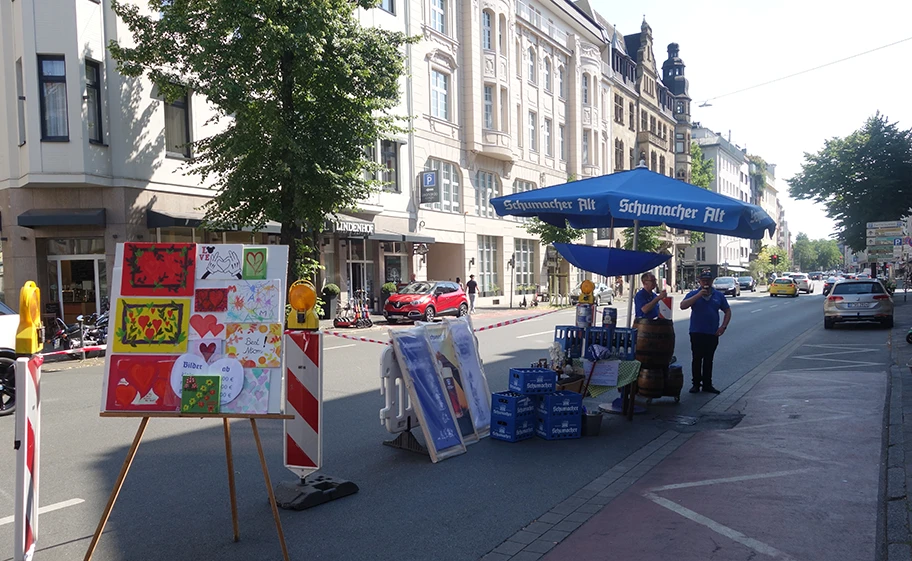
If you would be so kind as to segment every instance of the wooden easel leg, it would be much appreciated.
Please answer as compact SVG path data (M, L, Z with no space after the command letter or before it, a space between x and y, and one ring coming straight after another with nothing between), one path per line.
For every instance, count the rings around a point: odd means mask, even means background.
M232 514L233 535L235 543L239 541L239 529L237 507L234 472L229 420L225 417L223 420L227 462L228 478L230 497L231 510Z
M633 420L633 416L635 412L636 403L635 398L638 392L638 386L636 380L630 385L629 398L629 405L627 414L629 422Z
M264 454L255 419L251 418L250 420L259 455L260 460L269 499L272 509L279 539L283 554L284 561L290 561L279 514Z
M120 472L91 542L84 558L85 561L90 561L96 548L101 535L107 522L134 458L150 418L151 417L143 417L138 428L130 448L125 459Z

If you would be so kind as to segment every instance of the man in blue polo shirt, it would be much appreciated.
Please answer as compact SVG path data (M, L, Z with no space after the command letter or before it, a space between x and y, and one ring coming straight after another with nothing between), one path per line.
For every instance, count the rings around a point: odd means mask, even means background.
M720 335L724 334L731 319L731 309L724 295L712 287L712 274L707 270L700 274L699 281L702 288L690 292L682 301L680 306L683 311L691 307L690 332L692 355L692 387L689 393L696 393L702 390L716 395L721 392L712 385L713 359ZM723 312L722 324L719 323L719 311Z
M635 313L635 317L639 318L658 319L659 315L659 302L668 295L664 289L659 293L655 293L657 282L655 275L650 272L641 274L641 280L643 287L636 293L634 303Z

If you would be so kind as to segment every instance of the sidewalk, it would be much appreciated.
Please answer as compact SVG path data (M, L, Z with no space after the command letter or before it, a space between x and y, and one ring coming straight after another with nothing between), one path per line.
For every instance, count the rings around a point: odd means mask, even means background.
M892 342L890 365L851 371L825 370L783 370L781 364L821 332L817 330L806 331L775 356L770 357L701 408L696 424L666 431L494 549L483 559L505 561L627 558L684 561L762 559L848 561L909 561L910 553L909 513L912 504L906 490L912 488L912 374L906 365L912 358L912 346L905 342L906 332L912 324L912 302L904 303L898 294L894 330L884 333Z

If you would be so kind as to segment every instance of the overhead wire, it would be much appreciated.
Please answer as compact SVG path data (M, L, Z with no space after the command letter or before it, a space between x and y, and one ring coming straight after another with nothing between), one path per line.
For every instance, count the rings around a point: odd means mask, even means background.
M730 92L706 99L701 106L705 106L711 101L758 88L811 72L830 66L856 58L906 42L912 40L912 36L859 53L837 60L781 77L758 84Z

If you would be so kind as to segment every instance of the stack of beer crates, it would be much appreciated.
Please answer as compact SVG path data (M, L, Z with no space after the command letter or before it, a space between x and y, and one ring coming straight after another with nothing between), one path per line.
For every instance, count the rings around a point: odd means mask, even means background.
M582 397L579 393L566 391L555 391L557 380L557 372L546 368L510 368L509 390L505 392L497 392L492 395L491 437L496 439L513 442L531 438L534 434L548 440L579 438L581 430Z

